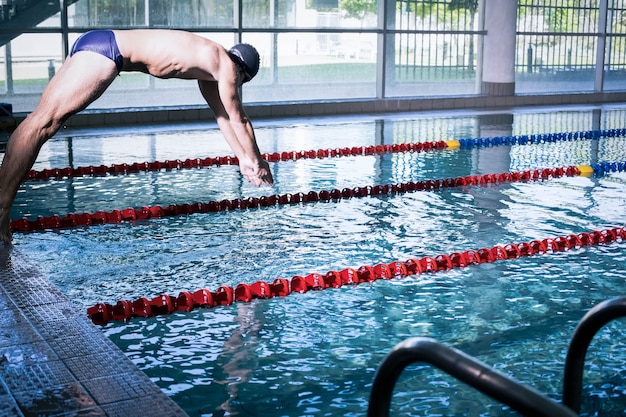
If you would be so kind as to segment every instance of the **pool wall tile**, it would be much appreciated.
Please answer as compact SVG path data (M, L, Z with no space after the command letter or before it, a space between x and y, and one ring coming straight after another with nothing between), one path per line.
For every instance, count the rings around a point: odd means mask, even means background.
M152 124L154 121L154 112L152 111L148 111L144 112L137 112L136 114L136 118L135 123L140 124Z
M181 110L175 109L177 110L168 110L167 113L167 122L173 123L185 121L185 115L188 113Z
M375 98L370 99L302 102L245 103L246 112L253 118L305 117L348 114L371 113L391 113L419 111L500 108L505 107L547 106L560 105L616 103L626 102L626 92L614 91L615 92L592 93L580 92L560 94L519 94L507 96L472 95L451 97L387 98L383 99ZM187 105L175 109L167 108L141 108L89 109L75 115L66 122L65 126L69 128L76 127L126 125L177 122L188 122L213 120L212 112L204 105ZM17 113L13 115L18 123L26 117L27 113Z
M374 104L371 102L367 102L361 102L361 106L362 112L369 113L373 112L374 110Z
M297 112L296 116L305 116L311 113L311 109L312 107L310 103L306 103L300 104L300 103L296 105Z
M249 115L254 118L269 118L271 115L271 110L272 106L266 105L262 106L256 106L248 109L248 107L246 110Z
M117 112L113 112L109 113L105 113L104 116L104 125L107 126L115 126L120 124L121 122L121 113Z
M198 109L190 109L184 113L184 120L187 121L194 120L198 120L199 118L199 113Z
M105 125L105 113L96 113L94 114L93 114L89 121L89 124L104 125Z
M403 100L398 100L398 111L401 112L406 112L410 111L410 102Z
M283 105L274 105L276 106L272 106L271 113L271 117L278 117L276 118L284 117L286 113L285 112L285 106Z
M142 372L69 300L18 251L10 245L1 245L0 250L0 416L56 415L107 416L122 416L142 415L175 417L186 416L183 410L165 394Z
M135 124L137 123L136 118L136 116L134 112L123 112L120 117L120 121L121 123L126 125L131 124ZM78 117L74 116L71 120L72 121Z
M190 121L206 119L207 121L210 116L208 110L202 109L195 109L195 111L191 111L186 113L185 116L185 121Z
M323 108L322 112L323 111L325 115L331 115L338 114L337 111L337 104L335 103L327 103Z

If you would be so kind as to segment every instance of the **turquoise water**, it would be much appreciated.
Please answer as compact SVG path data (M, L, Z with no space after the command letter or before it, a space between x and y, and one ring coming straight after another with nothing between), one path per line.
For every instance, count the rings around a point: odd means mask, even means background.
M592 306L605 299L624 294L623 271L626 259L626 245L617 243L442 272L244 303L104 326L102 330L167 393L192 416L364 416L376 367L395 344L409 337L427 336L456 347L559 401L565 352L575 325ZM41 264L37 265L80 306L86 309L96 303L155 296L242 283L377 264L626 225L626 174L618 173L598 178L563 178L546 181L460 188L228 212L201 214L68 230L15 234L15 246ZM291 161L272 164L276 185L260 190L242 182L236 167L230 167L27 183L19 194L13 217L59 214L300 192L589 163L626 160L624 138L536 145ZM316 119L258 122L257 135L263 153L393 143L616 128L626 120L623 108L597 110L535 110L506 115L488 113ZM65 133L45 145L35 169L230 155L214 125ZM394 392L392 416L498 416L515 415L503 406L427 366L415 365L403 372ZM587 357L583 406L583 415L626 415L626 356L623 320L604 328L594 339Z

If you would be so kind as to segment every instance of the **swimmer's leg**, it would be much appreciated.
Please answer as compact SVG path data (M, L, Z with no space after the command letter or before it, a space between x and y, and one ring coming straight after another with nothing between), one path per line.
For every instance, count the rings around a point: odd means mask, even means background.
M84 109L102 95L118 74L115 63L106 57L90 51L82 51L67 59L45 89L38 105L18 126L9 139L0 171L0 241L9 243L12 238L9 228L11 207L19 186L34 164L42 145L58 131L69 117Z

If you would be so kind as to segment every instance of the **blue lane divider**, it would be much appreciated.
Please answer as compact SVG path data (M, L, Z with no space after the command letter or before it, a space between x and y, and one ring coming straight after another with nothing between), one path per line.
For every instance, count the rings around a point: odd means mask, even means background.
M613 129L597 130L577 132L551 133L523 135L482 138L459 139L460 147L464 149L505 145L521 145L547 143L551 143L561 141L572 141L585 139L590 140L596 140L605 137L622 137L626 136L626 127L619 129Z

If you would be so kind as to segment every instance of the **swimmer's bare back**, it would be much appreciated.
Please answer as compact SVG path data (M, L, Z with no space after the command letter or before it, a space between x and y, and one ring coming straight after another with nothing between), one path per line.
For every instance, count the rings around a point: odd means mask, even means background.
M175 78L212 81L216 81L221 62L231 63L226 51L220 44L195 34L183 31L171 30L137 29L135 30L114 30L118 47L123 58L123 64L122 71L137 71L146 73L159 78Z

